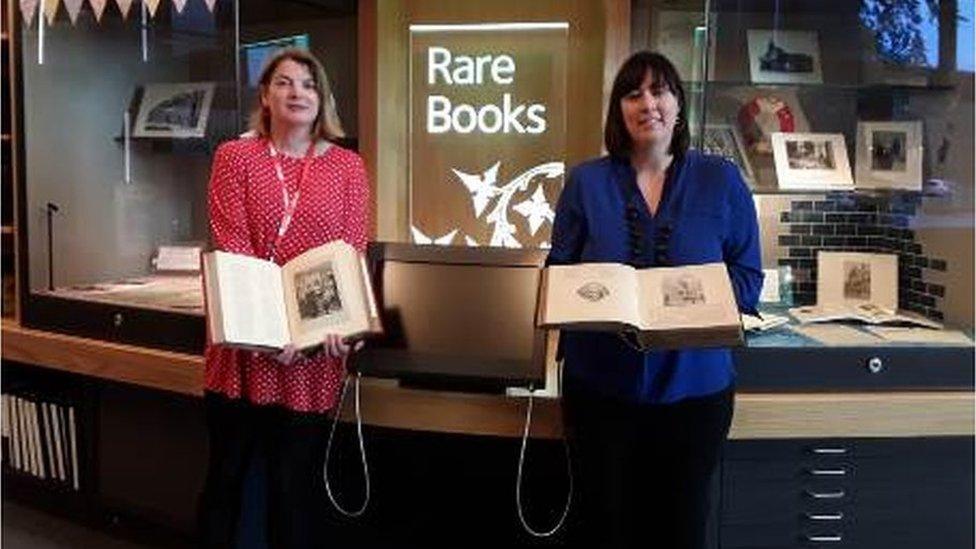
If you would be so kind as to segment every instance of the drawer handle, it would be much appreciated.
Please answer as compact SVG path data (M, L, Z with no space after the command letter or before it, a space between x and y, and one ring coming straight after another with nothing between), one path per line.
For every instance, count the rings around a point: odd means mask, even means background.
M845 455L849 452L849 448L839 447L818 447L812 449L812 453L819 455Z
M843 489L832 492L816 492L808 490L805 491L808 496L814 499L841 499L845 497L846 493Z
M808 473L813 476L847 476L847 470L843 468L837 468L835 469L808 469Z
M810 535L806 536L807 542L818 543L838 543L842 541L842 535L838 534L834 535Z
M843 513L837 512L839 513L806 513L805 515L808 520L815 521L839 521L843 519Z

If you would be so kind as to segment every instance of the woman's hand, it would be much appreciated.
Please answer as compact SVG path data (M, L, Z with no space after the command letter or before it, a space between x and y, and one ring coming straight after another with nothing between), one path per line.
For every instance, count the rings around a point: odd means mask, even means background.
M323 351L328 356L334 358L343 358L354 352L358 351L363 348L364 341L358 341L352 344L347 343L342 337L336 334L327 334L323 340Z
M292 344L286 344L282 351L274 356L275 360L281 364L286 365L292 364L300 355L296 347Z

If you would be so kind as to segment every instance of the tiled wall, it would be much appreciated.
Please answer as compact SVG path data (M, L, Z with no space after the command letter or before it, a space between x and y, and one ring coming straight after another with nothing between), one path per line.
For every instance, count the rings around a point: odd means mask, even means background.
M943 320L942 303L946 296L945 286L926 282L926 275L932 271L946 271L949 267L945 260L928 256L922 245L916 242L913 221L917 209L924 197L914 193L895 193L871 196L842 193L830 193L815 199L805 197L790 201L788 210L780 212L778 230L779 257L778 264L791 266L794 276L793 290L795 303L799 305L816 303L817 250L885 253L893 253L899 255L899 308L916 312L937 320Z

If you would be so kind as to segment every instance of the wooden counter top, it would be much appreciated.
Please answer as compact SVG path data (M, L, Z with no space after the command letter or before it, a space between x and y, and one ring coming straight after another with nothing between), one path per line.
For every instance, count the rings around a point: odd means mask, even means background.
M974 394L969 391L794 393L738 393L731 438L872 437L900 437L974 434ZM203 357L100 341L24 328L11 320L3 320L2 328L2 358L160 390L195 396L203 395ZM526 407L525 398L432 391L400 388L393 380L363 379L362 398L364 420L371 425L443 432L511 436L520 436ZM558 400L539 397L536 401L532 431L533 436L549 438L560 436L561 428ZM350 416L352 400L348 398L344 416Z

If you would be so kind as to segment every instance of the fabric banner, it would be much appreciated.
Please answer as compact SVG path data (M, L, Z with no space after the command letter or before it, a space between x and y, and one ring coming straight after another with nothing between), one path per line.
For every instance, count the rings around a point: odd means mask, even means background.
M131 9L132 3L133 5L133 0L116 0L116 3L119 8L123 20L126 19Z
M81 8L83 0L63 0L64 5L71 21L72 25L76 24Z
M154 17L160 3L160 0L143 0L148 10L150 17Z
M107 0L89 0L89 3L93 11L96 21L99 23L103 14L107 4Z
M187 2L187 0L172 0L174 6L176 11L178 14L182 14L184 8Z
M57 13L59 5L59 0L43 0L43 9L48 25L53 25L55 17Z
M31 26L39 4L39 0L20 0L19 3L23 19L27 26Z

